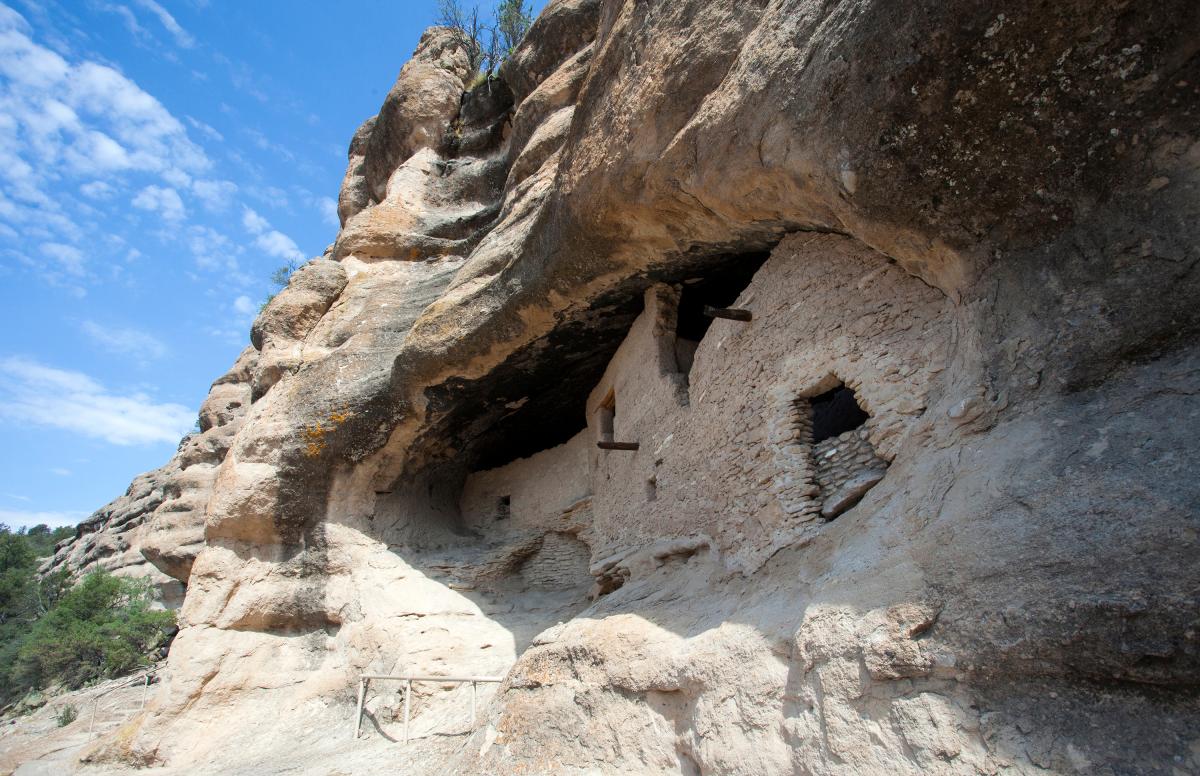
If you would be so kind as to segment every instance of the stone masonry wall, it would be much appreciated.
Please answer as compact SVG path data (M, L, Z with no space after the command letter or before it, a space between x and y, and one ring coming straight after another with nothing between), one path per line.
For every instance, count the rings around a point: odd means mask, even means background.
M611 389L617 398L616 435L620 441L639 442L639 451L591 451L596 558L632 555L652 544L680 540L709 544L729 567L749 572L775 551L821 529L821 479L795 404L845 383L870 417L859 431L881 461L890 463L901 440L924 411L933 377L943 369L950 336L948 299L859 242L836 235L800 234L784 239L733 306L753 311L752 322L715 320L699 347L682 402L678 389L682 375L670 374L659 353L674 346L670 288L647 294L647 308L615 356L588 403L594 445L598 407ZM654 480L653 496L644 483Z
M866 429L854 429L837 436L824 440L813 447L813 456L816 462L816 476L822 499L829 497L848 480L857 474L867 471L886 468L886 463L879 459L871 446Z
M463 523L470 527L487 526L490 532L496 528L499 501L506 496L509 500L509 512L503 528L512 530L533 529L549 530L560 527L560 517L565 510L589 494L590 488L587 476L586 433L581 433L564 444L491 470L471 473L464 484L460 504Z
M549 532L544 536L540 549L521 567L521 575L530 587L556 589L575 587L588 587L593 583L589 570L591 552L588 545L571 535L563 532Z

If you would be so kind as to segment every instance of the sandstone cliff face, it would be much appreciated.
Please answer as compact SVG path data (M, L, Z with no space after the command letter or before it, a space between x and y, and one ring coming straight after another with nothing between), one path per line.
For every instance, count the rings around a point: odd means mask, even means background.
M153 585L159 602L170 609L180 607L193 562L204 545L204 515L218 469L251 403L250 381L260 356L248 346L231 370L214 382L198 414L198 432L184 437L174 457L164 467L137 477L124 495L102 508L78 526L75 538L64 540L43 567L44 572L65 570L75 578L97 568L122 576L148 578Z
M430 773L1168 773L1200 769L1197 540L1198 294L1200 10L1183 2L992 6L976 3L648 2L553 0L495 80L463 94L467 57L449 30L430 30L376 115L355 134L338 207L344 224L328 256L310 263L261 314L237 385L254 399L203 463L166 471L194 506L144 519L143 537L172 514L204 515L203 546L192 562L169 674L149 716L104 754L262 771L278 754L255 742L270 734L283 748L332 746L296 732L347 724L359 672L504 675L476 726L463 729L464 691L430 684L414 691L415 763ZM386 734L394 696L369 700L372 723ZM705 319L704 305L750 310L750 321ZM431 737L449 727L470 737L449 748ZM600 450L596 442L637 443L637 450ZM160 569L185 567L148 548ZM384 759L388 743L356 742Z

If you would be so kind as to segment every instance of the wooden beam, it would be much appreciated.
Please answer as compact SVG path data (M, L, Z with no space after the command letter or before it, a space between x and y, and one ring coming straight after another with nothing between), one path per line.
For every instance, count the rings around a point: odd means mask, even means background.
M598 448L605 450L637 451L640 447L639 443L633 442L616 442L602 441L597 443Z
M716 308L706 305L704 309L704 314L709 317L720 318L743 322L748 322L752 320L752 312L744 309L728 308Z

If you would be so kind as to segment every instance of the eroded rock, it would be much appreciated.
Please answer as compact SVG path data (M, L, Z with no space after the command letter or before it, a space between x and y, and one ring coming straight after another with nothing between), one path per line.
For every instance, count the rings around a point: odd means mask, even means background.
M90 527L62 556L113 546L127 515L204 514L204 544L192 566L168 683L129 740L130 751L183 768L234 763L238 743L272 738L296 757L295 717L344 725L359 672L493 673L506 676L460 750L436 750L430 736L465 717L466 695L436 684L413 694L427 773L1081 773L1194 769L1200 671L1194 418L1200 389L1197 177L1195 8L1183 2L994 8L963 3L809 3L553 1L494 81L464 95L465 55L443 29L428 32L376 117L356 133L339 207L344 223L329 260L310 263L255 323L255 352L204 406L201 437L170 471L137 482L125 509L86 524L115 526L102 542ZM848 389L863 417L818 440L820 397ZM160 482L174 478L197 498L169 513ZM705 319L704 306L751 310L750 321ZM154 557L179 574L185 565L162 550ZM234 406L253 382L253 408ZM230 737L209 734L217 716ZM396 707L380 695L367 710Z

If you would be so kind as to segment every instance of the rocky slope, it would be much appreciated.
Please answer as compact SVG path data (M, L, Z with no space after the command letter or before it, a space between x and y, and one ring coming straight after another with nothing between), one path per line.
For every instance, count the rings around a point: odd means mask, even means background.
M283 771L347 730L359 672L503 675L475 725L463 729L464 690L430 683L414 690L415 767L430 773L1174 773L1200 770L1198 511L1200 264L1200 8L1182 1L994 5L974 2L767 2L552 0L497 79L466 93L467 55L449 30L430 29L378 112L355 133L339 204L343 225L329 254L307 264L253 325L252 348L211 394L207 429L58 557L82 558L124 524L141 523L123 545L188 586L168 674L147 715L91 756L101 770L136 761L170 770ZM387 752L394 685L370 696L370 752ZM704 305L749 310L750 321L705 319ZM438 731L468 736L448 747Z

